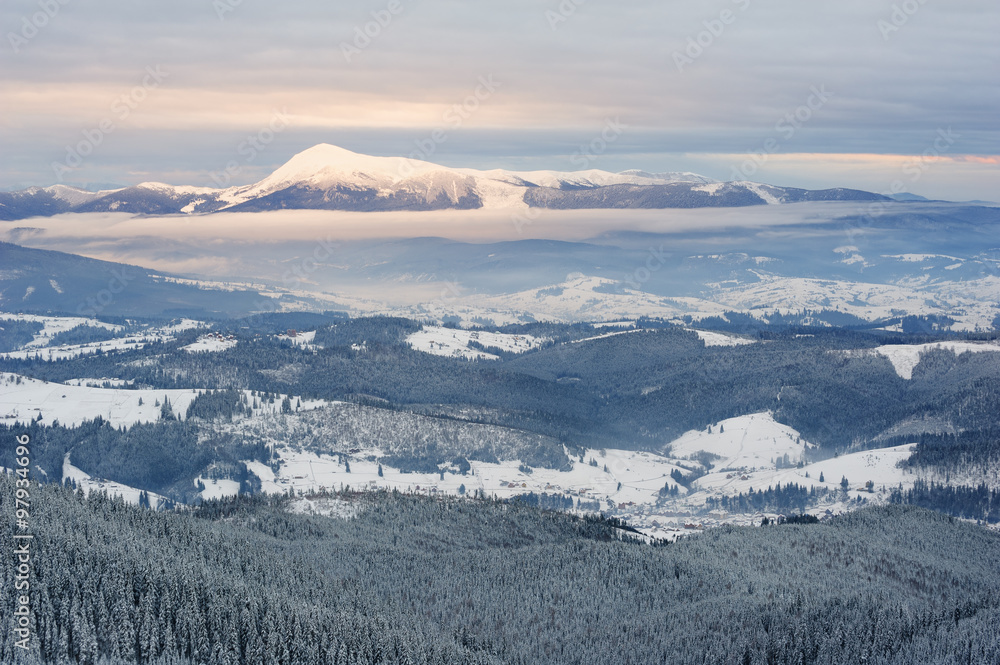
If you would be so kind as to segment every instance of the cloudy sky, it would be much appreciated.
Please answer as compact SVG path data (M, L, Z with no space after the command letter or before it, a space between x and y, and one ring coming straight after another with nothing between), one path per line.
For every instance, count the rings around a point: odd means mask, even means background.
M230 161L240 166L225 177L234 185L255 181L297 152L321 141L375 155L412 155L451 166L528 169L690 170L722 180L745 179L803 187L847 186L885 192L899 180L906 190L934 198L1000 200L1000 4L993 0L856 0L818 3L799 0L624 1L596 0L368 0L356 2L233 0L176 0L162 3L109 0L6 0L0 7L0 190L61 182L96 187L148 181L212 186Z

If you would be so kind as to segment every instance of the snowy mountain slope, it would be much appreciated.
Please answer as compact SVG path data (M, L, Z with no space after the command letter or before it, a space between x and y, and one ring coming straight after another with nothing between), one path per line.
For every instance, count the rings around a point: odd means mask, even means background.
M693 330L707 347L714 346L737 346L755 343L755 340L737 336L702 330Z
M914 369L920 362L921 356L932 350L939 349L950 351L956 355L967 353L1000 352L1000 343L954 342L949 341L916 345L901 344L897 345L884 345L877 348L873 351L889 359L899 376L908 380L912 379Z
M97 353L111 353L139 349L141 349L153 339L146 336L130 336L105 341L82 344L76 344L23 349L0 354L0 358L25 360L37 358L46 361L64 360Z
M406 342L414 349L435 355L468 359L498 359L496 355L470 346L470 342L476 342L488 348L492 347L515 353L522 353L542 345L547 340L529 335L516 335L484 331L447 328L435 326L424 326L421 330L408 336Z
M570 275L562 282L505 294L468 293L401 307L363 305L362 309L422 319L430 317L440 321L451 316L458 316L466 326L481 320L492 320L496 325L534 320L545 320L561 322L600 321L654 317L680 322L687 315L695 321L710 317L722 317L727 311L744 313L761 319L774 313L793 315L806 311L837 311L868 321L892 320L904 316L941 316L954 320L948 327L956 331L990 330L1000 313L995 297L1000 291L1000 279L992 276L977 280L908 285L784 276L756 270L756 281L708 282L698 298L686 295L665 296L634 288L628 283L600 276ZM740 343L736 338L725 339L699 333L707 344Z
M61 184L57 184L43 189L52 194L55 198L65 202L71 207L83 204L109 194L118 190L105 190L93 192Z
M221 284L193 285L164 277L160 271L152 271L133 265L93 259L75 254L26 247L0 241L0 310L9 311L34 312L40 314L51 312L76 313L89 319L97 315L156 316L202 315L211 311L241 312L256 311L264 299L257 290L228 288Z
M942 315L955 319L954 330L990 329L998 313L995 297L1000 287L1000 280L991 276L976 280L935 284L898 284L870 283L848 280L829 280L800 277L787 277L758 271L759 282L734 285L721 283L709 284L710 290L705 292L704 298L734 311L765 311L796 312L804 309L841 311L866 320L880 320L904 315Z
M0 218L9 220L71 212L126 212L136 214L195 214L222 211L257 211L281 209L316 209L364 211L464 209L522 209L528 206L570 209L597 208L673 208L762 205L814 200L882 200L881 196L854 190L834 189L815 192L747 182L719 183L693 173L651 173L634 170L614 173L593 169L576 172L487 170L452 168L414 159L363 155L330 144L318 144L299 153L260 182L223 189L168 185L151 181L122 189L91 193L61 185L0 194Z
M142 490L110 480L93 477L72 464L70 460L70 454L66 455L63 465L62 483L72 480L76 487L88 495L94 491L104 492L111 496L120 496L126 502L133 505L139 505ZM164 496L151 492L146 492L152 509L158 509L163 502L168 501Z
M124 327L84 317L62 317L27 315L21 314L15 315L0 312L0 320L20 320L41 322L45 326L32 340L18 349L0 354L0 358L25 360L38 358L47 361L65 360L98 353L105 354L144 348L148 343L172 341L176 333L189 329L204 327L208 324L190 319L184 319L162 326L151 326L131 334L123 334ZM111 339L77 344L52 345L53 335L82 325L108 330L120 335Z
M114 331L121 330L121 326L99 321L95 319L86 317L72 317L50 316L27 314L16 314L0 312L0 327L2 327L2 321L25 321L41 323L43 327L24 348L35 348L48 346L54 335L82 325Z
M568 321L605 321L644 316L671 318L682 314L688 309L679 306L671 299L620 286L615 280L578 274L568 276L565 282L508 294L456 296L447 302L436 301L422 304L419 311L437 317L452 314L471 319L479 315L498 321L538 320ZM712 307L710 303L705 308L720 313L724 310L720 307Z
M201 337L193 343L182 347L181 350L190 353L219 352L234 347L238 342L234 339L230 339L217 334L208 334Z
M510 498L529 493L559 497L585 512L598 510L623 517L646 532L662 537L724 523L750 524L762 515L704 514L705 501L788 484L828 491L828 498L809 511L816 514L845 512L859 498L876 503L886 501L890 490L899 486L910 488L916 480L935 477L898 466L911 455L913 444L850 453L798 466L812 445L804 442L797 431L774 421L766 412L728 419L712 427L712 432L688 431L663 453L609 449L586 449L562 469L526 468L518 458L488 462L470 460L470 469L464 475L448 464L436 472L403 472L385 461L386 448L349 439L320 450L275 443L278 465L247 462L248 468L261 479L263 490L276 493L310 493L326 488L392 489L433 495L483 492L487 497ZM253 426L259 434L275 427L298 429L297 416L274 416ZM393 422L409 416L369 409L363 421L371 424L376 411ZM688 488L677 483L676 475L695 479ZM712 468L708 469L688 456L711 460ZM309 416L314 428L322 410ZM841 479L848 478L848 491L841 490Z
M842 479L848 479L848 496L852 498L863 497L874 500L885 499L886 492L901 485L905 488L911 487L918 478L926 477L898 465L912 455L913 443L893 447L849 453L833 458L797 467L778 469L773 466L738 473L726 472L713 472L697 479L688 498L690 505L702 505L708 497L730 496L780 485L796 484L809 489L813 487L836 491L841 488ZM868 492L866 484L872 481L874 492Z
M115 427L152 422L161 418L161 406L165 399L169 400L174 414L179 418L183 418L190 404L198 394L198 390L166 389L109 389L47 382L4 372L0 376L0 422L9 425L37 420L41 416L41 424L50 425L56 421L65 426L72 427L99 416Z
M681 459L694 459L697 454L703 452L718 457L712 464L723 470L751 471L761 468L774 468L775 460L787 457L789 463L796 463L803 460L809 445L794 429L776 422L770 413L759 413L725 420L705 431L691 431L670 443L664 450L671 457Z

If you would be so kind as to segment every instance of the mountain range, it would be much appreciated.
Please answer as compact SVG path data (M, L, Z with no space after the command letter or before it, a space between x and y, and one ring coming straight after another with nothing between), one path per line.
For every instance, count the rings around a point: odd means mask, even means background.
M471 209L640 209L754 206L812 201L885 201L890 199L870 192L841 188L809 190L742 181L720 182L692 173L653 173L637 170L614 173L594 169L576 172L485 170L447 167L420 160L362 155L330 144L319 144L299 153L263 180L252 184L221 189L147 182L119 189L91 192L60 184L0 194L0 221L73 212L125 212L135 214L199 214L226 211L260 211L290 209L365 211Z

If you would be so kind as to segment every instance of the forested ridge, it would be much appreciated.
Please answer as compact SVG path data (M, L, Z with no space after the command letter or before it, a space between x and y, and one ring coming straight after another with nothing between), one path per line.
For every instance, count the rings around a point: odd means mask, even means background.
M313 498L356 504L356 518L337 519L288 513L290 497L239 498L180 513L154 513L96 493L88 499L63 487L33 486L32 652L16 654L9 630L0 634L0 661L14 663L556 663L894 663L991 663L1000 660L1000 534L911 507L889 506L862 510L819 524L717 529L661 547L620 541L613 523L538 510L520 502L428 498L386 493ZM13 559L4 556L0 604L11 608ZM0 478L0 511L12 512L13 481ZM2 522L4 541L12 537L10 519Z
M443 416L460 407L483 423L522 429L558 439L570 446L652 448L691 429L701 429L726 418L767 410L812 441L832 450L882 443L898 423L919 418L948 424L952 431L974 432L994 429L1000 406L1000 353L961 355L939 350L926 353L909 380L901 378L886 357L870 352L877 344L930 342L944 338L924 335L900 336L814 327L805 337L797 331L755 331L756 344L706 347L691 330L659 323L644 331L576 344L585 334L580 325L536 324L511 330L551 337L541 349L495 361L472 362L414 351L403 340L421 324L405 319L374 317L343 321L316 329L315 351L254 333L256 329L280 331L280 321L263 328L243 328L238 321L230 324L239 344L218 353L188 354L177 350L197 337L198 331L182 332L174 342L149 344L145 349L59 361L0 359L0 370L57 382L83 376L113 376L156 388L244 389L346 401Z
M239 460L266 460L267 435L227 422L249 415L254 404L275 402L280 394L346 402L314 413L293 414L278 432L301 448L327 453L366 448L383 449L386 463L407 471L435 472L441 466L514 459L536 467L563 468L569 455L588 447L661 450L668 441L731 417L766 411L819 447L808 453L818 458L861 449L918 443L908 467L941 479L967 501L941 491L898 495L898 501L937 507L957 516L981 519L996 512L976 496L979 482L994 477L999 464L997 418L1000 407L1000 353L925 352L908 380L901 377L887 358L873 351L878 345L955 340L956 334L902 334L829 328L770 327L737 317L712 323L717 328L738 330L755 343L737 346L705 346L695 332L662 321L642 320L640 331L585 341L601 332L586 324L529 323L498 329L543 340L540 348L521 354L504 353L498 361L470 361L432 355L410 348L405 338L422 327L418 321L388 317L355 318L295 313L216 321L216 328L235 337L237 346L213 353L191 354L180 350L204 331L181 331L173 341L152 342L142 349L49 362L40 358L0 359L0 369L54 382L80 377L114 377L130 381L129 387L210 389L196 400L186 420L173 419L121 429L97 420L78 428L23 423L2 431L27 430L35 444L36 464L53 480L61 479L64 456L85 472L185 502L194 499L197 476L231 478L252 492L254 479ZM719 506L731 510L803 510L816 504L817 496L792 488L758 488L757 492L730 498ZM273 335L294 326L315 328L313 346L300 346ZM38 325L9 325L0 336L0 346L22 343ZM59 338L70 341L107 337L106 330L73 328ZM11 450L2 447L0 463L11 467ZM991 333L965 335L970 340L986 340Z

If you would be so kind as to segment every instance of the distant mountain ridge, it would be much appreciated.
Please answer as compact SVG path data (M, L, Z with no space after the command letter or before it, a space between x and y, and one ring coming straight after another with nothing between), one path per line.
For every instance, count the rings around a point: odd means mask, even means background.
M414 159L365 155L327 144L320 144L299 153L260 182L223 189L181 186L150 182L115 190L90 192L59 184L0 194L0 221L73 212L122 212L153 215L296 209L363 211L473 209L523 209L528 207L569 209L733 207L813 201L890 201L879 194L842 188L813 191L748 182L720 182L692 173L651 173L634 169L616 173L592 169L579 172L487 170L452 168Z
M272 300L254 290L242 288L225 288L219 283L207 287L155 271L133 265L103 261L63 252L28 248L0 241L0 263L4 268L0 273L0 306L3 310L42 313L57 313L93 317L101 314L120 316L195 316L240 315L261 310Z

